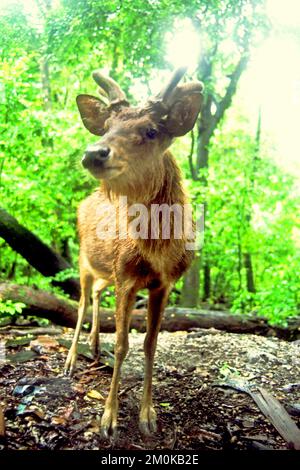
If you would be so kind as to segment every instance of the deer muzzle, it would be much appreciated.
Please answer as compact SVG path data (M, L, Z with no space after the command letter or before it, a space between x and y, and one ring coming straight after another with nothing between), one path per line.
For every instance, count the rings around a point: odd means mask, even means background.
M111 151L109 147L105 146L101 146L97 145L98 146L90 146L87 148L85 153L82 159L82 163L83 167L89 170L99 169L103 168L105 163L109 160Z

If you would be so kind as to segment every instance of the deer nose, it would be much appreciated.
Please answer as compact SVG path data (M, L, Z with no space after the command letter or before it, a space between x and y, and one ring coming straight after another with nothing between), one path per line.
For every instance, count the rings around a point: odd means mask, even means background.
M106 146L102 146L104 147L100 147L99 151L98 149L98 154L96 158L96 160L104 161L108 159L110 152L110 148Z
M110 148L105 146L101 146L103 147L92 148L92 147L87 149L82 160L82 163L83 167L88 168L92 166L97 167L97 166L101 166L109 157L110 152Z

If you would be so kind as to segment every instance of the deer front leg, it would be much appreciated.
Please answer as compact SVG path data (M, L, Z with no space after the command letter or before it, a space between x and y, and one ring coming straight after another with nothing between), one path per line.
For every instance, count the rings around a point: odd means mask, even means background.
M147 332L144 343L145 361L145 374L143 391L139 419L139 424L140 430L143 434L148 435L152 432L155 432L157 428L156 423L156 413L153 406L152 397L152 385L153 365L158 335L161 324L163 313L168 298L169 288L162 287L154 290L150 290L149 295L149 301L147 317Z
M109 394L105 404L105 409L101 421L101 431L103 436L107 438L110 436L115 437L117 428L118 400L117 396L118 392L121 369L122 364L128 352L128 333L130 322L131 311L135 300L136 288L132 283L126 285L126 282L122 287L116 286L117 307L116 310L116 333L115 356L115 361L113 375Z
M78 311L78 318L74 335L71 347L68 353L64 369L64 373L67 374L72 375L74 371L76 363L77 357L77 346L83 322L86 311L89 304L89 299L91 290L92 282L92 277L87 274L83 274L80 279L81 283L81 294Z
M94 283L92 291L93 308L93 312L92 327L89 338L89 341L91 348L92 353L95 360L98 359L100 352L100 345L99 336L100 324L99 303L100 299L103 289L109 285L109 281L102 279L97 279Z

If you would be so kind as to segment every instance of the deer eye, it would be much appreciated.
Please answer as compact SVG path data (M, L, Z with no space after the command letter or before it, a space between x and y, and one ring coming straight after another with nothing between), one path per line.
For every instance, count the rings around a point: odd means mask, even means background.
M150 128L146 130L146 134L147 138L151 139L151 140L155 139L158 133L158 131L157 130L153 128Z

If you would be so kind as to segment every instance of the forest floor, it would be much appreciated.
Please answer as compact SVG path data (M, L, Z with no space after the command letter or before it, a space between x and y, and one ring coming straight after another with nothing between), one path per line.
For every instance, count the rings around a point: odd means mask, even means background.
M143 346L144 334L134 332L130 333L130 351L124 364L120 389L119 436L114 442L103 440L99 432L100 419L110 383L114 334L102 334L101 338L109 365L96 365L83 356L79 356L76 373L71 379L64 377L62 373L67 350L63 344L72 338L72 330L64 330L61 334L54 336L27 337L7 334L0 336L0 403L5 419L0 440L0 448L5 449L153 449L288 449L289 445L259 409L249 394L224 386L225 381L235 380L265 389L278 399L299 427L300 419L300 341L289 343L279 339L250 335L231 334L212 329L172 333L160 332L155 364L154 401L158 416L158 432L149 438L144 438L138 430L138 410L143 378ZM87 335L82 333L81 342L87 341Z

